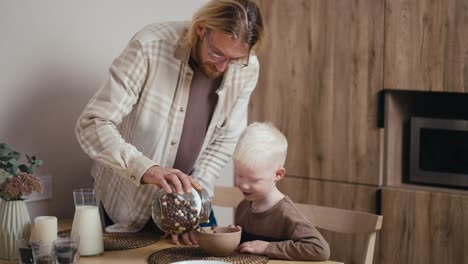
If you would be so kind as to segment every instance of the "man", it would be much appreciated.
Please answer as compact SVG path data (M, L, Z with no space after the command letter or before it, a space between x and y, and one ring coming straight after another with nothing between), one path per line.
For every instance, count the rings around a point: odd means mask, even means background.
M261 14L256 4L250 0L217 0L209 2L194 15L192 23L176 22L149 25L136 34L122 53L111 65L109 80L91 100L78 120L76 131L78 140L84 150L94 161L92 172L96 191L105 212L114 223L105 229L110 232L136 232L151 222L151 202L154 194L160 187L169 193L172 185L177 193L188 192L191 186L204 187L211 196L215 179L230 158L238 138L247 123L247 109L250 96L256 85L259 71L258 61L254 53L259 48L264 32ZM185 244L196 243L192 233L181 236ZM174 243L178 244L178 236L172 236Z

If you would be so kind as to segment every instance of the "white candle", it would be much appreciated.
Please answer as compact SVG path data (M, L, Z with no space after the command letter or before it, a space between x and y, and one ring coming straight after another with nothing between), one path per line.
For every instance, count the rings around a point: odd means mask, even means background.
M58 227L57 222L57 218L53 216L39 216L34 219L34 239L43 241L44 242L51 243L55 240L57 239L57 231Z

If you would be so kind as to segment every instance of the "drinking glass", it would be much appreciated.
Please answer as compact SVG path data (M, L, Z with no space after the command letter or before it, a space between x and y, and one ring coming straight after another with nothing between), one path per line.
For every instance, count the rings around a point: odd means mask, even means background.
M78 259L79 257L78 253L79 245L79 239L77 238L65 236L62 236L53 242L53 253L55 260L55 264L73 264L78 263Z
M31 243L33 259L34 260L34 264L54 264L54 259L52 249L52 243L44 241L32 241Z
M20 239L17 241L19 252L19 263L22 264L31 264L35 263L33 261L32 246L28 239Z
M75 207L75 212L72 225L71 237L79 237L80 242L79 245L79 254L82 256L93 256L101 254L104 250L103 241L103 237L101 221L96 197L95 190L91 189L79 189L73 191Z

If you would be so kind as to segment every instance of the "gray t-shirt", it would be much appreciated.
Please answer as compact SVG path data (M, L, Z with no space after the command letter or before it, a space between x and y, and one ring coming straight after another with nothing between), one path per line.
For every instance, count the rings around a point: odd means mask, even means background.
M189 63L194 71L193 77L190 89L189 96L182 133L175 161L173 167L187 174L190 174L194 167L196 161L200 152L205 138L206 132L210 123L218 98L216 90L222 82L222 77L212 80L208 78L203 74L195 61L191 57Z

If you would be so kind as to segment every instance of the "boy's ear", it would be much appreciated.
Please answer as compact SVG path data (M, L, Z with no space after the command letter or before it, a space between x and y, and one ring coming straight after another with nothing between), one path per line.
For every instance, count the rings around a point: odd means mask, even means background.
M199 22L195 27L196 27L196 32L200 39L201 38L205 35L204 34L205 27L203 23L203 22Z
M284 167L282 167L278 169L275 172L276 176L275 174L275 180L273 181L277 182L284 178L285 174L286 171Z

